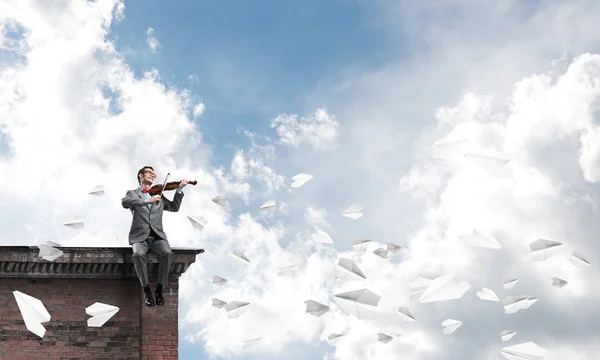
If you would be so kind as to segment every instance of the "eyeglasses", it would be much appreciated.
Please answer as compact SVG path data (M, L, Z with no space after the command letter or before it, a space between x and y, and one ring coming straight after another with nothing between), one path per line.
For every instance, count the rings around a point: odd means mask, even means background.
M144 173L149 173L153 176L156 177L155 173L150 170L145 170Z

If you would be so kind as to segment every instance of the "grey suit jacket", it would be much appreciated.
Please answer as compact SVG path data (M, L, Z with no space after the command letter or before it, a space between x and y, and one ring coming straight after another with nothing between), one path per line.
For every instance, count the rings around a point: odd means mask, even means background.
M134 190L128 190L125 197L122 200L122 206L127 209L130 209L133 215L132 223L129 234L129 245L136 243L145 241L150 234L152 228L163 240L168 240L163 228L162 220L163 210L173 212L178 212L184 195L183 193L176 193L172 201L168 200L163 194L160 201L152 204L152 209L149 209L146 203L144 202L145 198L140 188Z

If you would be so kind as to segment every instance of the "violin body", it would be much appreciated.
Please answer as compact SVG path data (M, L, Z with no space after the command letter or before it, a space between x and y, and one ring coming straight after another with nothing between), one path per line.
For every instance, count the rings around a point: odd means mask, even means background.
M148 189L148 193L152 196L161 194L163 185L161 184L158 184L154 185ZM164 190L166 191L169 190L176 190L180 182L181 181L172 181L174 182L170 182L166 183ZM197 181L189 181L188 184L195 185L197 184Z

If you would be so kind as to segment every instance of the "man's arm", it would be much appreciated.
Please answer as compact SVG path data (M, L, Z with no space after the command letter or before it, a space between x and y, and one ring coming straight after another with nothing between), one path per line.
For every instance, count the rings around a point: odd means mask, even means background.
M161 200L163 202L165 211L176 212L178 212L181 205L182 199L184 195L182 189L177 189L173 199L173 201L168 200L163 194Z
M124 198L122 198L122 206L127 209L132 209L135 207L142 206L147 204L147 199L141 199L133 194L131 190L129 190Z

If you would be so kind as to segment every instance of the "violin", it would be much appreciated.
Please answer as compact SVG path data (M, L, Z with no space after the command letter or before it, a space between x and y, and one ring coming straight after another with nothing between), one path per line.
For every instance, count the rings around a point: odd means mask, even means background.
M163 184L156 184L149 188L147 192L152 196L162 194L163 191L168 190L176 190L180 182L181 181L172 181L174 182L170 182ZM193 180L195 181L188 181L188 183L186 184L196 185L197 181Z

